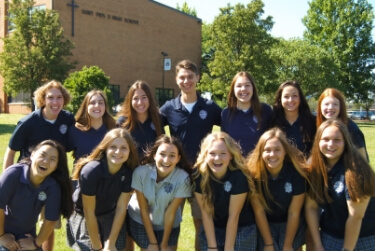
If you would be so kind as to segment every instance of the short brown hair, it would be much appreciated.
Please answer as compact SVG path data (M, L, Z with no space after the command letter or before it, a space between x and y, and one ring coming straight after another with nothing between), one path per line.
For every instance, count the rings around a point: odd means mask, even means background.
M34 92L34 96L35 102L38 108L41 108L46 105L45 104L46 93L49 89L54 88L56 88L60 90L63 96L64 100L64 106L68 104L70 102L71 98L71 97L68 91L60 82L55 80L51 80L38 88Z

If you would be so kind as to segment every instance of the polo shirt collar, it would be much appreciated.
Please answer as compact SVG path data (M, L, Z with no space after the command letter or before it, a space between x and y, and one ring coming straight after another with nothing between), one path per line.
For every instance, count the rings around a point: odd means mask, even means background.
M153 164L150 172L150 178L156 181L157 179L157 169L156 164ZM172 172L164 179L161 181L157 183L161 184L160 183L168 182L172 177L178 167L176 166Z
M29 178L30 168L32 167L26 164L23 164L22 167L22 172L20 176L20 183L22 183L26 184L35 190L42 190L46 187L47 187L53 183L53 178L49 176L47 176L38 188L35 188L31 183Z
M123 169L126 164L124 163L118 172L114 174L113 175L109 173L108 163L107 162L107 157L103 158L99 161L100 163L100 165L102 177L107 178L113 178L120 174L121 173Z
M245 113L243 110L236 108L236 112L239 113L240 112L245 114L249 114L253 112L253 107L250 107Z
M285 160L284 159L282 168L279 174L276 179L273 179L271 175L268 172L269 178L270 179L277 180L281 179L285 179L287 176L289 172L290 168L294 168L292 163L288 161Z
M176 99L176 104L177 104L176 106L177 110L181 110L183 109L183 105L181 101L181 94L180 92ZM195 105L194 106L193 111L195 108L196 107L201 106L202 102L203 102L203 98L197 93L196 92L197 96L197 100Z
M343 157L341 157L338 162L334 165L330 171L328 172L330 176L334 176L338 173L342 172L344 169Z

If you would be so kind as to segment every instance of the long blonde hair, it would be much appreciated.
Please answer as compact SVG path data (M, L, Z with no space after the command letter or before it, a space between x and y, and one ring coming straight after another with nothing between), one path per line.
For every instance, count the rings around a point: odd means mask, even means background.
M293 164L298 173L308 181L306 166L306 162L303 153L299 151L296 147L289 143L283 131L276 127L269 130L262 135L259 140L254 150L248 157L246 161L251 176L254 180L257 194L261 203L266 211L270 212L271 211L269 202L273 201L274 203L275 201L269 190L268 185L268 175L267 171L262 155L265 146L267 141L274 138L278 139L282 145L285 151L285 156L284 161L288 161Z
M123 138L127 141L130 150L128 159L125 163L130 169L134 170L138 164L138 155L136 147L132 137L129 132L125 129L121 128L115 128L106 133L103 139L98 145L92 152L89 156L81 158L78 161L73 172L72 177L73 180L78 180L82 168L89 162L96 160L100 160L106 156L106 151L115 138Z
M208 214L213 215L214 211L213 200L213 193L212 188L210 185L210 181L213 180L217 181L217 180L212 173L206 161L206 159L208 152L214 141L221 140L224 142L228 150L232 156L232 158L228 165L229 170L241 170L244 174L247 177L250 189L250 193L254 190L254 186L251 178L246 167L245 161L242 155L241 149L238 143L225 132L214 132L209 134L202 140L201 149L196 162L194 166L196 169L196 173L193 174L196 179L201 174L202 178L200 186L202 193L203 204L209 210Z

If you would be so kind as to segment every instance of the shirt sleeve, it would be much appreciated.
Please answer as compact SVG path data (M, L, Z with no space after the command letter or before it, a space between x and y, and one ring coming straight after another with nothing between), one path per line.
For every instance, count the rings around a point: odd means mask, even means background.
M81 171L80 176L80 185L82 194L89 196L95 196L97 192L97 188L100 181L100 164L98 163L97 165L93 165L93 162L90 162L84 166Z
M15 192L17 184L19 183L19 174L18 176L16 170L12 170L14 169L10 167L3 171L3 172L1 176L0 177L0 208L4 210L6 206Z
M9 142L9 148L15 151L21 151L19 150L23 149L24 143L28 141L24 139L28 139L28 132L31 131L29 126L28 125L27 120L23 120L23 119L18 122L16 127L14 130ZM31 119L31 117L28 118Z
M184 198L191 197L192 193L192 189L190 179L188 176L188 174L185 174L182 181L179 183L177 188L176 189L176 193L175 197L178 198Z
M138 166L134 171L132 176L131 187L134 189L139 191L143 193L143 182L142 178L145 178L146 175L144 171L143 172L144 166Z
M294 169L293 186L293 196L302 194L306 192L306 182L304 178L295 170Z
M125 172L124 170L125 175L125 179L122 183L122 192L124 193L128 193L132 191L132 186L131 188L132 182L132 170L130 168L126 167L125 168Z

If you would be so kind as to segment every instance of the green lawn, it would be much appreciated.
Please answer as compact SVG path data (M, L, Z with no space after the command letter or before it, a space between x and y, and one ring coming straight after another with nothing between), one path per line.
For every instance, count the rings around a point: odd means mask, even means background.
M23 117L23 115L5 114L0 114L0 166L2 170L3 158L9 139L18 120ZM181 231L179 241L179 246L178 251L184 251L193 250L194 244L194 229L190 212L190 207L188 203L186 203L183 215L183 221L181 227ZM375 138L373 135L375 131L375 123L371 122L366 122L356 121L361 129L365 135L368 153L370 157L370 162L374 168L375 156ZM60 230L56 231L55 246L55 250L60 251L72 250L66 246L65 237L65 226L63 222L63 226ZM72 157L69 158L70 167L72 167ZM219 130L216 127L215 130Z

